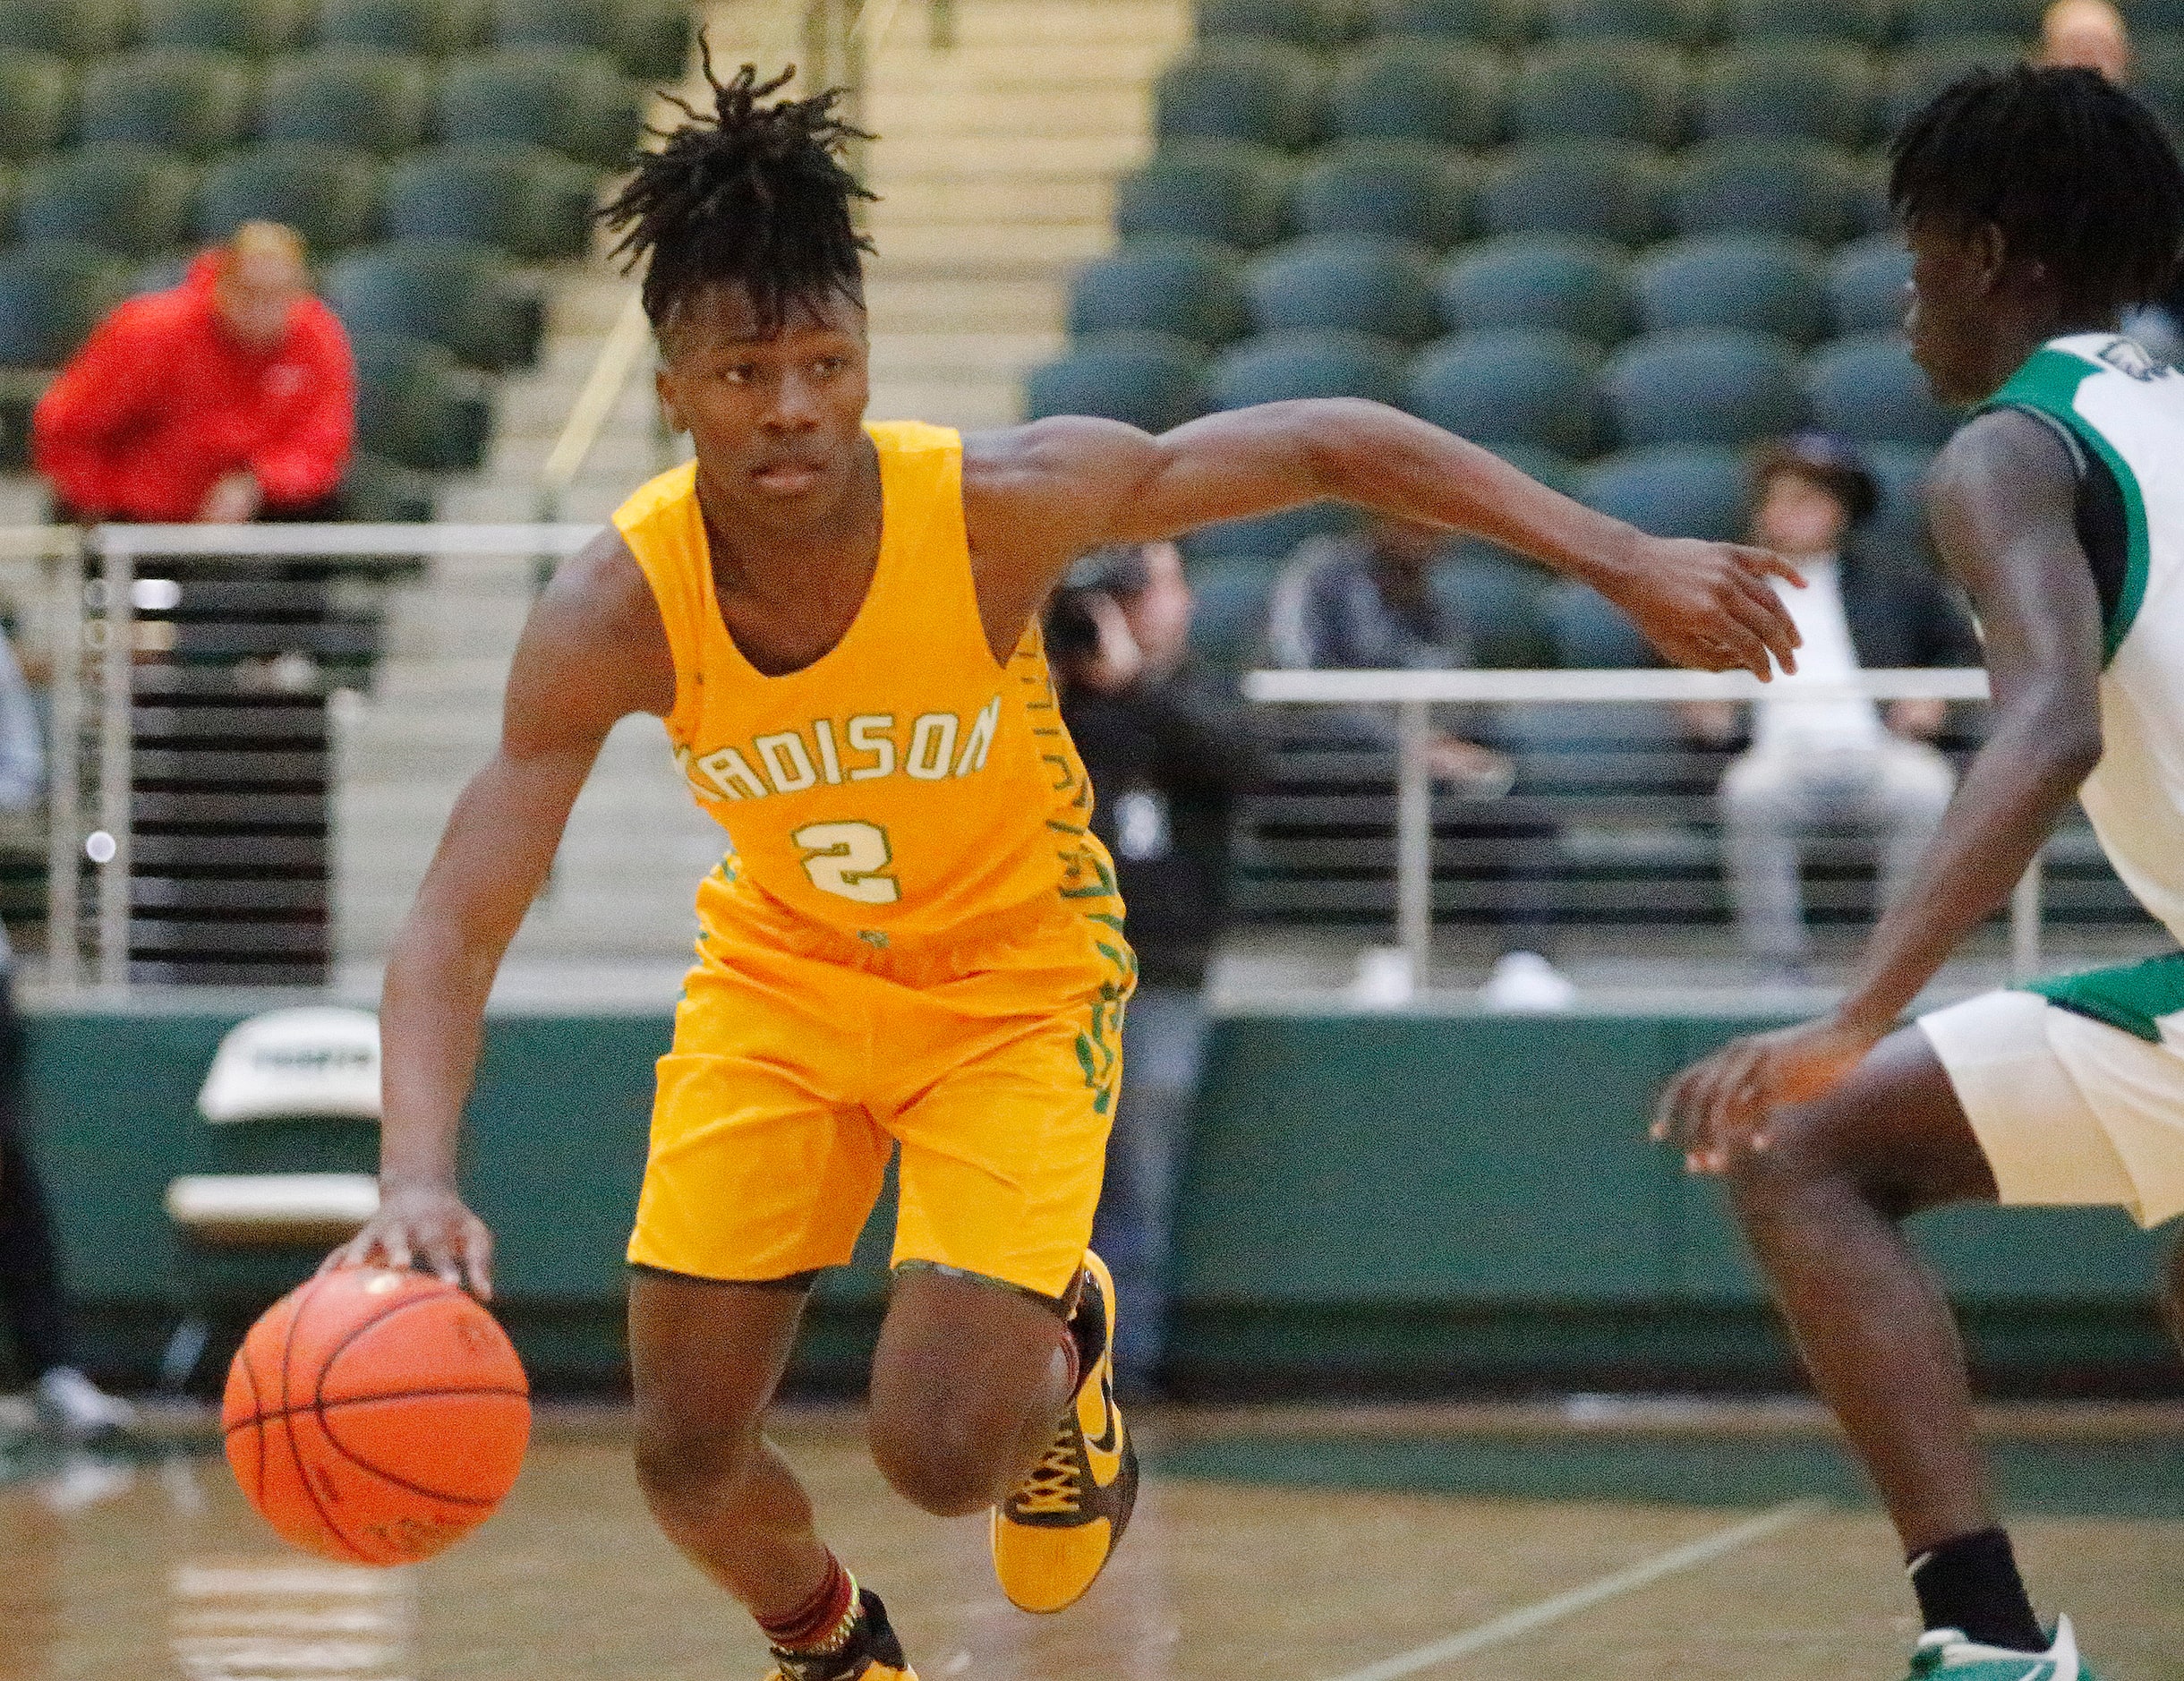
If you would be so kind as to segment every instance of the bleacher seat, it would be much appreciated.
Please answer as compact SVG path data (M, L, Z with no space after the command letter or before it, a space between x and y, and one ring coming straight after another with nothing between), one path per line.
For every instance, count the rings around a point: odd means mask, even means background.
M1850 159L1838 149L1815 141L1793 139L1713 141L1693 148L1685 155L1671 196L1676 229L1685 235L1733 232L1762 233L1798 236L1826 245L1842 238L1851 226L1856 180Z
M1116 227L1125 240L1154 236L1201 238L1248 250L1269 244L1286 234L1288 175L1282 157L1267 148L1243 142L1201 139L1166 143L1146 165L1121 179L1117 190Z
M2037 35L2047 0L1901 0L1899 24L1904 37L1914 43L1983 33L2009 34L2027 44Z
M294 47L307 32L311 20L301 0L137 0L140 40L145 47L218 51L260 58Z
M61 145L73 125L78 76L67 61L54 54L30 48L0 47L0 159L21 162Z
M1925 378L1911 360L1907 342L1898 334L1872 334L1836 340L1816 351L1808 363L1807 381L1814 419L1820 426L1863 443L1889 443L1938 448L1954 431L1958 418L1934 400Z
M1589 342L1549 329L1519 327L1461 333L1426 348L1412 366L1405 405L1413 414L1482 445L1523 444L1575 458L1590 456L1598 448L1601 436L1600 353Z
M1514 148L1498 161L1478 199L1478 221L1488 234L1570 233L1593 235L1626 243L1642 243L1655 235L1663 225L1667 184L1658 157L1651 149L1627 143L1579 140Z
M1199 560L1188 569L1194 601L1188 635L1190 648L1199 659L1219 672L1240 672L1257 664L1264 641L1267 611L1279 560L1254 556L1230 556Z
M1324 115L1325 76L1318 57L1285 44L1252 40L1220 40L1202 44L1195 53L1163 70L1155 86L1155 132L1162 141L1189 137L1244 141L1286 151L1299 150L1319 139Z
M1900 331L1907 306L1911 258L1899 236L1878 234L1840 247L1831 256L1827 282L1837 335Z
M1448 249L1469 231L1472 182L1464 155L1445 147L1394 141L1350 141L1318 149L1297 180L1292 197L1292 219L1306 235L1352 235L1407 239L1437 251Z
M1244 337L1250 329L1249 303L1236 261L1223 247L1204 241L1147 240L1131 242L1079 269L1071 285L1068 328L1073 338L1088 338L1117 332L1156 332L1216 347Z
M1489 543L1473 541L1459 544L1453 554L1432 569L1429 588L1445 613L1463 630L1473 661L1481 668L1509 670L1538 669L1550 664L1554 656L1547 614L1548 578L1539 569Z
M1352 397L1400 405L1404 394L1403 366L1395 346L1359 333L1325 329L1266 336L1248 340L1220 354L1207 371L1207 390L1213 407L1224 410L1293 398Z
M429 62L414 55L337 46L290 55L269 64L260 89L260 133L270 141L312 141L358 148L388 157L423 144L432 122L432 73Z
M655 83L679 81L686 68L693 42L693 12L684 0L497 0L492 15L492 39L501 47L582 47L605 52L630 77Z
M1261 256L1245 276L1256 329L1263 335L1341 329L1401 344L1418 345L1436 337L1443 330L1431 269L1416 247L1353 235L1302 238Z
M64 240L44 240L0 251L0 369L54 369L74 353L93 327L126 295L126 270L108 251Z
M1534 32L1535 11L1528 0L1382 0L1377 13L1378 29L1384 34L1475 41L1497 47L1514 47L1527 41Z
M1710 31L1708 9L1689 0L1546 0L1542 10L1547 33L1554 38L1660 42L1683 48L1702 45Z
M436 99L439 133L446 141L517 141L542 146L585 164L607 169L624 166L638 141L643 123L638 89L605 54L580 48L533 47L463 57L447 66Z
M1745 536L1748 498L1746 458L1736 449L1719 446L1670 444L1635 448L1606 457L1583 471L1579 497L1589 506L1657 535L1735 542Z
M1896 218L1889 200L1890 160L1884 152L1858 161L1853 167L1849 206L1852 235L1858 237L1898 235Z
M252 73L248 62L235 55L177 48L155 48L98 59L87 68L82 88L79 132L85 142L124 142L163 147L201 159L239 144L247 132L252 111Z
M2139 34L2133 41L2134 71L2130 90L2168 121L2173 132L2184 132L2184 27Z
M1656 44L1580 41L1544 47L1525 56L1510 95L1509 126L1517 140L1533 141L1561 140L1634 141L1664 146L1676 144L1685 129L1687 90L1682 55Z
M133 13L119 0L0 0L0 47L38 50L81 62L121 51L128 38Z
M1474 243L1458 254L1443 272L1440 289L1444 318L1459 332L1506 327L1535 327L1558 329L1606 346L1628 334L1634 314L1626 264L1618 248L1607 241L1578 234L1513 235Z
M1650 333L1702 327L1740 328L1774 334L1798 345L1808 345L1826 335L1830 314L1821 262L1813 248L1803 242L1766 235L1719 235L1675 241L1655 247L1636 263L1633 275L1642 323Z
M484 43L490 12L486 0L320 0L317 37L322 44L439 57L473 50Z
M478 374L459 366L444 346L397 334L366 331L351 333L357 375L357 435L359 446L403 466L429 471L472 470L482 465L491 427L491 406Z
M1339 47L1352 38L1358 20L1354 8L1340 0L1199 0L1194 9L1198 31L1202 38L1241 38L1275 40L1324 52Z
M1058 415L1092 415L1123 422L1154 433L1164 432L1203 414L1207 406L1204 390L1205 353L1199 346L1167 335L1133 333L1109 335L1073 346L1066 355L1034 369L1027 378L1027 419Z
M1336 501L1318 501L1256 517L1222 522L1197 529L1183 539L1184 550L1194 576L1201 566L1213 561L1239 560L1277 571L1301 544L1314 538L1356 531L1363 517L1352 507Z
M1569 459L1551 450L1523 443L1491 442L1483 445L1490 452L1558 493L1577 499L1582 487L1582 469Z
M18 236L27 241L73 241L124 256L143 258L177 247L189 236L194 221L199 177L196 168L175 154L146 147L101 143L52 154L24 171L15 223Z
M1659 665L1659 656L1631 619L1593 588L1570 580L1558 580L1547 590L1544 612L1552 661L1557 668L1571 670L1617 670ZM1584 741L1593 733L1583 726L1607 721L1590 714L1577 722L1580 731L1567 739L1572 744ZM1629 708L1613 708L1617 722Z
M1861 446L1860 453L1880 491L1879 506L1872 517L1860 528L1856 538L1889 556L1930 559L1932 542L1926 513L1925 480L1935 453L1931 448L1915 444L1870 442Z
M405 240L351 252L328 269L322 294L351 332L414 338L439 345L469 367L493 371L534 362L542 329L542 307L538 295L502 254L485 245L456 240Z
M1422 141L1452 146L1485 147L1500 139L1503 124L1501 93L1505 73L1497 55L1479 47L1437 41L1398 38L1378 43L1352 56L1334 80L1327 101L1332 132L1342 138Z
M1724 35L1734 41L1782 38L1839 40L1864 47L1879 47L1888 39L1893 13L1886 0L1727 0L1723 7Z
M590 213L595 183L593 172L542 148L512 142L482 143L430 149L404 158L393 171L387 188L387 230L397 239L459 239L491 244L521 260L577 259L588 251L593 228Z
M2025 43L2009 34L1967 33L1937 38L1912 47L1895 55L1889 76L1885 115L1891 132L1951 84L1975 69L2004 71L2025 57Z
M1872 54L1845 44L1807 40L1796 42L1771 41L1721 55L1706 69L1701 95L1702 127L1709 137L1719 139L1806 138L1847 147L1862 145L1871 133L1880 101L1881 81Z
M311 142L276 142L247 149L222 157L206 174L200 195L198 231L209 241L224 240L246 220L272 220L295 227L314 255L335 253L376 239L384 211L383 166L368 153Z
M1794 431L1805 421L1806 405L1796 352L1785 340L1735 329L1701 329L1639 337L1622 346L1606 364L1602 382L1620 439L1626 446L1674 443L1747 445Z

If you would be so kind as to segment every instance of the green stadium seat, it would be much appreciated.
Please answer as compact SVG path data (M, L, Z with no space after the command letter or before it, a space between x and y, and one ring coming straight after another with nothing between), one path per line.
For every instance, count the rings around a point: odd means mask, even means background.
M1708 37L1711 18L1707 7L1683 0L1545 0L1543 10L1547 34L1555 38L1659 42L1681 48L1702 45Z
M1837 40L1870 47L1885 45L1890 38L1893 14L1889 0L1727 0L1722 9L1723 34L1731 40L1748 41L1781 38Z
M1224 247L1200 241L1151 240L1132 242L1079 269L1071 283L1068 322L1072 337L1083 338L1120 332L1159 332L1208 346L1219 346L1245 337L1250 329L1249 303L1236 261Z
M639 90L604 53L576 48L533 47L464 57L448 65L438 91L437 107L439 133L446 141L517 141L542 146L585 164L610 169L627 164L643 131Z
M85 142L120 142L164 147L200 159L239 144L248 131L252 105L252 73L248 62L235 55L164 47L116 55L93 63L87 71L82 88L79 132Z
M1214 409L1227 410L1281 400L1321 397L1361 397L1397 405L1403 398L1405 383L1402 361L1395 346L1361 334L1331 329L1269 335L1248 340L1222 354L1207 370L1207 390Z
M1165 432L1206 412L1204 390L1205 353L1200 346L1175 337L1157 334L1129 333L1110 335L1074 346L1066 355L1032 370L1026 381L1028 420L1060 415L1090 415L1122 422L1153 433Z
M1584 457L1596 452L1601 440L1600 352L1590 342L1546 328L1502 328L1458 334L1428 347L1412 366L1405 406L1419 417L1467 439L1487 445L1523 445L1567 457Z
M1540 570L1489 543L1475 541L1461 543L1452 556L1433 568L1429 591L1453 622L1463 626L1474 664L1487 669L1529 670L1551 665L1554 655L1547 613L1548 579Z
M1860 453L1880 491L1880 504L1873 516L1859 529L1856 539L1890 556L1932 558L1932 540L1927 511L1926 483L1935 451L1920 444L1867 443L1861 446Z
M1815 251L1804 242L1766 235L1719 235L1670 242L1651 250L1635 265L1633 277L1644 330L1657 333L1693 328L1728 327L1774 334L1796 344L1808 345L1825 336L1830 327L1829 303L1821 263Z
M1702 94L1702 125L1708 137L1719 139L1804 138L1851 148L1864 143L1872 132L1880 104L1881 82L1872 54L1846 44L1810 40L1793 43L1772 41L1719 55L1706 70Z
M1359 529L1362 516L1347 504L1323 500L1252 518L1222 522L1198 529L1185 537L1183 546L1193 577L1201 567L1226 560L1244 561L1275 573L1299 546L1316 538L1346 533Z
M1286 44L1251 40L1224 40L1203 43L1191 55L1163 70L1155 86L1156 132L1163 141L1185 137L1241 141L1291 152L1312 145L1321 135L1326 81L1318 58Z
M1290 178L1286 160L1270 149L1238 141L1200 139L1169 141L1147 163L1118 183L1115 221L1118 233L1126 240L1150 237L1201 238L1248 250L1272 243L1288 233L1287 203Z
M1497 163L1478 201L1477 220L1487 234L1563 233L1588 235L1627 243L1642 243L1661 231L1668 184L1657 154L1648 148L1614 141L1566 141L1512 149Z
M1536 7L1528 0L1378 0L1374 22L1379 34L1472 41L1497 47L1520 47L1535 34Z
M1614 353L1603 372L1602 383L1620 440L1627 447L1679 443L1744 446L1794 431L1806 422L1806 401L1796 353L1786 341L1741 329L1697 329L1636 337Z
M1687 235L1735 232L1764 233L1803 237L1825 246L1841 239L1852 226L1857 176L1847 155L1816 140L1718 140L1690 149L1671 194L1672 218L1677 231Z
M0 47L44 52L81 62L120 52L127 43L134 12L118 0L0 0Z
M309 142L276 142L226 155L206 174L200 198L199 230L208 240L223 240L243 222L255 219L280 222L297 229L314 255L337 252L370 242L379 235L385 190L382 166L368 153Z
M189 239L194 222L200 174L189 162L171 153L138 146L100 143L52 155L24 171L16 218L16 233L25 241L72 241L127 257L142 258L169 250Z
M1395 38L1377 43L1352 56L1335 79L1329 96L1330 124L1335 135L1349 139L1410 140L1473 148L1492 145L1502 132L1501 90L1506 73L1499 55L1480 47L1413 38Z
M591 172L559 154L516 142L482 142L438 148L411 154L396 166L388 186L387 222L389 234L398 240L458 239L490 244L521 260L579 259L590 249L594 181Z
M2024 58L2025 44L2010 35L1969 33L1924 41L1896 55L1889 81L1885 115L1891 132L1947 88L1975 69L2005 70Z
M1936 401L1924 375L1911 360L1907 342L1898 334L1878 333L1838 339L1815 351L1807 364L1806 380L1815 423L1863 444L1891 443L1934 448L1947 441L1961 417Z
M267 140L344 145L390 157L423 145L432 122L432 70L428 61L414 55L343 46L325 47L277 60L268 66L260 90L260 133Z
M357 375L357 440L361 448L404 467L431 471L474 470L483 464L491 428L492 404L479 375L458 366L445 346L388 332L354 332L351 338Z
M1899 236L1873 235L1841 247L1831 255L1828 284L1836 333L1845 335L1899 331L1904 321L1911 256Z
M1738 450L1719 446L1667 444L1626 449L1594 463L1583 472L1580 495L1587 505L1657 535L1735 542L1743 538L1748 514L1748 469L1745 458Z
M1418 142L1352 140L1318 149L1311 155L1311 165L1297 181L1292 201L1294 222L1307 235L1357 235L1406 239L1436 251L1450 248L1469 232L1472 181L1464 154Z
M1618 341L1631 331L1634 311L1625 261L1617 247L1603 240L1576 234L1512 235L1466 248L1443 272L1441 292L1443 314L1455 330L1467 332L1493 328L1531 327L1557 329L1606 346Z
M1416 247L1352 235L1300 239L1261 256L1244 277L1257 330L1267 335L1343 329L1400 344L1419 345L1441 334L1442 325L1430 265Z
M491 371L527 365L535 359L542 328L542 307L537 293L500 252L484 245L457 240L400 241L351 253L331 265L325 277L322 294L350 331L423 340L439 345L468 366Z
M1861 158L1854 165L1849 207L1852 234L1857 237L1899 235L1889 198L1890 161L1885 153Z
M1354 7L1342 0L1199 0L1194 9L1199 36L1207 39L1241 38L1280 41L1318 52L1339 48L1355 36L1360 19Z
M1581 489L1581 467L1553 451L1522 443L1494 442L1484 445L1492 453L1548 487L1575 499Z
M1560 579L1548 587L1543 610L1553 666L1566 670L1617 670L1659 666L1659 655L1623 610L1589 585ZM1615 728L1639 709L1588 707L1581 716L1562 720L1563 730L1550 731L1565 747L1593 738L1613 739L1621 733Z
M1906 39L1916 43L1986 33L2009 35L2027 45L2037 36L2047 0L1901 0L1899 26Z
M682 0L497 0L492 15L492 39L503 47L555 47L591 48L607 53L632 78L653 83L679 81L688 65L694 41L692 8Z
M295 47L308 32L311 18L303 0L138 0L140 41L144 47L218 51L261 58Z
M1635 141L1665 146L1676 144L1685 130L1687 90L1681 55L1654 44L1581 41L1543 47L1526 55L1511 92L1509 123L1520 141L1542 141L1557 140Z
M1194 599L1188 635L1191 653L1214 670L1234 673L1251 669L1258 662L1265 638L1267 612L1278 568L1277 559L1238 555L1201 560L1189 567L1189 580Z
M440 58L476 49L484 43L490 11L487 0L320 0L317 35L320 44Z
M2131 90L2169 122L2172 129L2184 133L2184 30L2171 30L2160 32L2143 32L2135 37L2133 46L2135 69Z
M77 92L77 76L73 65L55 54L27 48L0 47L0 159L21 162L62 146L73 129Z
M429 476L366 451L354 452L342 479L341 496L345 519L358 523L429 523L437 516L431 482Z
M59 367L73 355L95 326L127 295L126 270L109 252L63 240L44 240L0 252L0 369L50 369Z

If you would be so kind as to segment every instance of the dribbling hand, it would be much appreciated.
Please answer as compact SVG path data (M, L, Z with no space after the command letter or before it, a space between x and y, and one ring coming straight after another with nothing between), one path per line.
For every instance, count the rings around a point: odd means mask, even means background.
M1708 671L1745 670L1765 681L1770 676L1770 653L1785 672L1795 670L1798 635L1770 578L1779 577L1802 588L1804 579L1789 563L1762 549L1693 540L1649 538L1640 545L1626 574L1601 586L1634 619L1641 630L1672 664Z
M319 1270L378 1265L405 1271L419 1264L449 1285L466 1288L482 1301L491 1299L492 1237L482 1221L470 1211L452 1187L438 1184L403 1183L384 1189L379 1211L355 1237L328 1256Z

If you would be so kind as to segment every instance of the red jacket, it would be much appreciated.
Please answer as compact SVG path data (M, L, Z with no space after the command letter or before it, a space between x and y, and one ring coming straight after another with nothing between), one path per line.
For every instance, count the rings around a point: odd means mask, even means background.
M311 297L293 308L284 341L269 353L252 350L236 340L217 311L214 296L216 259L209 253L193 261L182 286L126 301L104 320L37 404L33 424L33 457L64 501L81 513L159 522L190 522L219 477L243 468L254 474L270 507L294 507L313 502L335 490L351 452L354 425L354 370L346 334L329 308Z

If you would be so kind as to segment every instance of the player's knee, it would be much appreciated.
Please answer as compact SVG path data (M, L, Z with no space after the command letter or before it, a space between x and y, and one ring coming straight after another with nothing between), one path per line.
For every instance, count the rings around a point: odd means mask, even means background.
M710 1503L743 1472L757 1446L753 1430L740 1425L679 1418L639 1418L634 1451L638 1481L648 1501L656 1510L678 1511Z
M940 1408L912 1417L901 1409L874 1413L869 1428L873 1459L888 1482L902 1497L926 1512L946 1517L971 1515L994 1503L1003 1490L1000 1485L1008 1469L998 1462L1005 1445L996 1438L1006 1433L992 1429L967 1411Z

